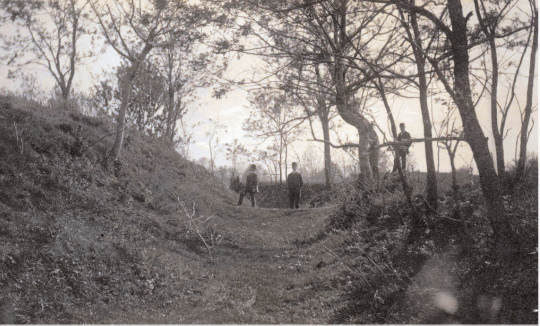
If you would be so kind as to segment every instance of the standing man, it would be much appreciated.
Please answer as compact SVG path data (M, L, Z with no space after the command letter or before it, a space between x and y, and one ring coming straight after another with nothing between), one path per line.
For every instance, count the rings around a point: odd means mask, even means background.
M399 126L401 131L398 135L397 141L408 141L403 144L396 147L395 150L395 157L394 164L392 172L398 171L398 165L401 163L402 172L406 170L406 157L409 152L409 148L413 142L410 142L411 138L410 134L405 130L405 124L401 122Z
M246 184L244 189L240 192L240 196L238 204L239 206L243 204L242 203L243 199L246 194L250 194L251 201L252 207L256 207L255 192L259 192L258 185L258 178L256 172L256 166L257 165L253 164L250 167L250 172L247 177L246 180Z
M301 189L303 185L303 182L301 174L297 172L297 163L293 161L292 166L293 172L290 173L287 178L287 182L289 193L290 209L296 208L297 209L299 208L299 204L301 193Z

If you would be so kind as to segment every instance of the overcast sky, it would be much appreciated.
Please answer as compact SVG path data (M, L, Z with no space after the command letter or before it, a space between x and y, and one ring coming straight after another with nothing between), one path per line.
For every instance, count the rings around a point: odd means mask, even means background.
M249 114L247 98L247 91L236 89L228 93L226 97L218 100L211 98L208 91L203 92L203 96L198 103L194 103L186 117L186 121L190 126L202 120L202 125L192 130L195 135L195 142L190 149L192 159L209 157L208 140L204 132L209 129L209 124L204 124L210 118L219 118L220 122L227 125L227 133L221 133L220 138L222 143L230 142L235 138L241 139L251 149L255 148L256 141L249 139L242 129L242 124ZM120 60L114 51L109 50L97 59L89 61L77 71L75 89L79 91L88 91L95 82L92 77L100 73L102 69L110 70L119 65ZM396 122L404 122L413 138L423 138L423 131L421 115L417 98L407 100L394 100L391 104L395 116ZM520 126L520 118L515 105L508 119L507 125L509 130L505 143L505 156L507 164L515 159L516 141ZM259 64L255 57L245 55L238 59L234 59L227 73L229 77L234 77L251 71L253 67ZM482 100L477 109L477 113L493 153L494 149L493 139L490 129L490 117L489 104L488 100ZM307 147L312 146L322 149L321 145L308 140L311 136L308 131L300 140L292 144L289 163L301 156ZM420 143L415 143L410 150L415 159L418 170L425 171L424 146ZM49 90L53 87L54 81L47 71L43 67L30 70L37 74L44 89ZM467 145L463 144L458 151L456 162L458 166L469 165L472 160L472 155ZM8 67L0 66L0 88L15 89L19 87L16 81L7 79ZM348 138L354 141L358 139L356 129L343 123L343 127L337 131L342 139ZM373 109L377 123L387 132L387 118L382 107ZM435 157L435 162L440 164L440 171L450 171L450 165L445 150L440 150L440 160ZM538 153L538 129L535 123L528 147L529 151ZM522 107L525 105L526 79L523 77L523 82L519 84L517 96ZM438 106L433 106L433 116L436 123L440 122L444 116L443 112ZM216 165L229 165L221 153L216 160ZM528 55L522 67L522 72L528 71ZM537 103L538 81L535 79L535 103ZM0 27L0 32L10 31L8 26ZM538 121L536 111L533 115L534 122ZM334 155L338 155L341 150L333 149ZM435 155L437 155L437 147L435 146ZM338 116L336 123L341 122ZM383 136L379 134L381 143ZM430 98L430 104L435 103ZM499 90L504 94L506 90ZM322 133L318 133L322 139Z

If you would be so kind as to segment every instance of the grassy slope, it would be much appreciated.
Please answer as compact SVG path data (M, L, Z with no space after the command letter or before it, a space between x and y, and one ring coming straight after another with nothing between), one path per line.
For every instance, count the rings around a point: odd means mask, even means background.
M475 307L474 295L479 293L489 300L502 298L505 302L500 322L529 322L535 320L530 307L536 305L537 259L537 177L532 176L508 196L507 208L514 227L525 245L526 259L509 268L490 269L488 253L489 228L478 187L463 177L463 211L472 205L474 211L468 217L474 238L468 242L461 237L460 225L453 220L448 180L441 180L440 208L438 215L423 219L426 225L422 234L411 237L410 216L400 192L396 190L365 196L345 184L335 192L340 201L337 209L306 209L286 211L235 206L237 195L221 188L218 180L200 167L163 148L159 142L128 131L122 158L122 169L118 175L100 159L111 146L110 121L84 117L75 112L44 107L17 99L0 98L0 323L64 323L328 323L407 323L433 321L441 312L433 306L433 294L443 290L457 296L461 303L458 321L471 322L479 319L465 307ZM178 209L178 200L185 202L190 213L192 201L196 203L196 216L212 217L210 227L201 229L207 237L214 232L219 233L221 244L212 250L213 263L183 211ZM81 156L73 155L77 126L82 125L82 140L89 148ZM422 188L423 176L410 177L417 192ZM391 176L384 186L399 188Z
M123 165L119 176L107 171L101 159L111 144L111 137L101 138L110 133L111 124L106 120L84 117L76 112L49 108L18 99L0 98L0 304L0 322L80 322L76 315L86 306L108 304L125 305L134 298L141 298L155 287L166 283L171 276L153 265L160 247L180 253L187 260L194 259L201 250L197 236L186 232L187 224L177 222L178 198L189 204L194 200L197 205L197 214L209 216L214 201L234 201L234 195L217 186L219 182L204 169L185 160L176 153L162 148L159 142L143 138L133 131L127 133L122 159ZM80 156L72 155L75 134L79 124L82 128L81 138L86 145L93 145Z
M101 160L110 146L112 124L106 120L84 117L75 112L45 107L18 99L2 98L0 102L0 281L0 323L304 323L309 322L322 323L330 319L340 301L336 278L346 268L325 252L324 245L333 248L344 237L334 236L307 248L297 245L305 239L314 238L328 223L329 209L288 211L250 208L247 201L243 207L235 206L237 195L222 188L217 180L204 169L161 147L159 142L128 132L122 155L122 168L118 176ZM201 240L187 222L186 215L178 206L178 199L186 203L188 214L195 200L196 216L212 217L210 227L200 228L208 240L211 233L218 230L221 243L212 250L213 263ZM74 155L75 133L80 124L82 128L81 138L88 148L81 156Z

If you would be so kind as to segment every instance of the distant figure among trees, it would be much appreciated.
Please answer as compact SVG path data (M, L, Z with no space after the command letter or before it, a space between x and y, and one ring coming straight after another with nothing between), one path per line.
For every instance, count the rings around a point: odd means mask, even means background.
M246 183L245 187L240 193L240 195L238 205L242 205L243 199L246 194L250 195L252 207L256 207L256 203L255 194L257 192L259 192L258 185L258 177L256 171L256 166L257 165L253 164L250 167L250 172L247 177L246 179Z
M289 193L290 209L299 208L299 204L301 193L301 189L303 185L303 181L302 177L300 173L296 171L297 169L297 163L293 161L292 166L293 173L292 171L287 178L287 182Z
M392 172L398 171L399 164L401 164L402 171L406 171L406 158L409 153L409 147L411 146L412 142L409 141L404 144L400 145L395 148L395 155L394 164ZM398 135L397 141L404 141L412 139L410 135L405 129L405 124L401 122L399 126L401 131Z

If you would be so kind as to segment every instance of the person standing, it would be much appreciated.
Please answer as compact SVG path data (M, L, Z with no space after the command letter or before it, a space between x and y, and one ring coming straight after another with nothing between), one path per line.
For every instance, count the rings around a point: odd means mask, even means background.
M303 181L302 177L300 173L296 171L297 169L297 163L293 161L292 166L292 172L288 175L287 180L288 189L289 193L290 209L299 208L299 204L301 193L301 189L303 185Z
M406 171L406 158L409 153L409 148L413 142L410 142L411 138L410 134L405 130L405 124L401 122L399 126L401 132L398 134L397 141L408 141L403 144L396 147L395 150L395 157L394 164L392 172L398 171L399 164L401 164L402 171Z
M239 206L242 205L243 199L246 194L249 194L250 196L252 207L256 207L256 203L255 194L257 192L259 192L258 185L258 177L256 171L256 166L257 165L253 164L250 167L250 172L247 177L246 180L246 184L244 189L240 192L240 196L238 204Z

